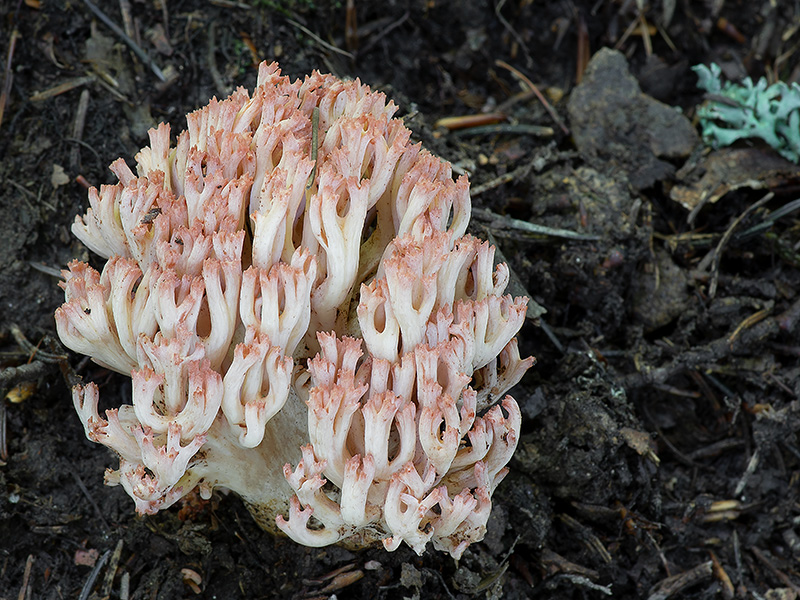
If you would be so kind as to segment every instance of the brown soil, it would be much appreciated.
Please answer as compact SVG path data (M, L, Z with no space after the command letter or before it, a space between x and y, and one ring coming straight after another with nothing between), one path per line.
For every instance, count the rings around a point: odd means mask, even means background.
M0 123L0 379L1 397L0 442L0 599L49 598L494 598L795 598L800 590L798 521L800 396L800 229L796 213L768 216L795 199L799 168L756 144L708 153L690 121L700 97L690 65L717 61L730 77L773 75L797 79L798 12L794 2L654 2L640 15L634 2L588 1L316 2L301 0L124 1L98 4L114 24L132 16L132 37L164 72L165 83L90 11L87 1L13 0L0 5L5 110ZM509 476L498 489L489 534L458 562L434 552L305 548L259 531L239 499L226 495L140 519L123 490L103 486L102 473L116 458L86 440L73 410L51 315L63 299L51 271L89 253L69 234L69 224L87 205L82 180L92 185L113 182L107 164L144 146L148 128L164 120L180 131L185 113L241 85L252 88L261 59L275 60L294 78L316 69L363 80L396 100L408 125L427 147L471 174L474 207L473 232L496 243L514 271L515 291L532 297L531 318L520 334L522 349L539 360L514 393L525 414L523 436ZM67 362L82 376L104 386L104 397L126 401L129 382L71 354ZM505 114L504 128L451 130L435 126L440 118L499 111ZM515 72L531 80L552 104L554 118ZM82 103L87 103L84 128L74 128Z

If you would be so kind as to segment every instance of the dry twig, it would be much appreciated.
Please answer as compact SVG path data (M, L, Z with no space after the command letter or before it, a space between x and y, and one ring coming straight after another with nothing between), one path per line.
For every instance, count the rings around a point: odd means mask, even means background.
M26 598L30 598L31 596L28 589L32 567L34 561L34 557L31 553L27 558L23 575L23 580L22 585L20 591L18 595L18 600L26 600Z
M9 42L8 50L5 65L2 88L0 92L0 127L2 125L6 104L8 101L13 81L12 65L16 42L20 35L16 27L12 32Z
M502 60L495 60L496 65L506 69L525 86L534 93L548 113L560 128L565 135L571 134L568 129L556 112L536 86L532 81L517 69Z
M796 594L800 594L800 587L791 580L784 572L777 568L765 553L756 547L752 547L751 550L755 557L787 587L793 590Z
M318 44L324 48L333 52L347 57L354 60L354 55L350 52L341 49L325 41L309 29L298 22L290 18L285 19L292 25L313 39Z
M89 89L84 89L81 93L73 122L72 137L77 143L70 149L69 162L71 168L77 170L80 166L80 143L83 134L89 103Z
M107 550L95 564L83 586L78 600L88 600L96 580L103 567L111 555L111 551Z
M549 227L513 218L495 213L487 209L473 208L472 213L475 218L487 221L486 226L495 229L512 229L537 235L583 241L592 241L600 239L599 236L583 234L569 230Z
M364 55L389 33L404 23L410 18L410 12L406 11L400 18L386 26L383 30L379 32L373 37L361 48L360 55Z
M533 61L527 46L522 38L507 19L503 16L501 11L507 0L499 0L495 6L495 15L497 18L510 34L525 54L527 67L531 67L533 65Z
M126 43L130 48L151 70L162 83L168 81L162 71L142 48L137 44L113 21L106 15L90 0L83 0L92 13Z
M709 286L708 294L710 298L714 298L717 289L719 274L719 266L721 259L723 249L730 239L737 226L752 212L763 205L774 197L774 193L770 192L759 200L752 204L737 217L725 232L714 251L711 282Z
M664 579L654 586L651 590L648 600L665 600L674 596L684 589L712 576L713 572L713 561L709 560L687 571Z

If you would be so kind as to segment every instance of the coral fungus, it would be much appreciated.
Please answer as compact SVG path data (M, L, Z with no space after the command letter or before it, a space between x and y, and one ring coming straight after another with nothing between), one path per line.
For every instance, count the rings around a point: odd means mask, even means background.
M110 166L120 183L90 190L90 208L72 230L93 251L108 259L101 273L75 260L64 273L66 302L56 313L58 332L66 346L132 378L132 403L98 414L98 387L92 383L74 388L74 403L89 437L119 454L119 468L106 474L106 483L123 485L141 513L153 514L196 489L206 498L217 485L240 494L261 526L281 530L299 543L318 546L349 540L355 546L380 541L391 551L404 541L420 554L429 542L456 557L484 535L494 489L503 477L519 436L520 410L510 395L490 406L520 379L533 360L520 358L515 337L525 317L526 299L503 295L510 274L505 264L494 265L494 247L465 233L471 211L467 178L452 179L451 166L412 143L393 103L359 83L317 73L292 83L274 64L263 63L253 95L242 89L187 116L188 126L172 147L167 124L150 131L150 145L137 154L136 175L120 158Z

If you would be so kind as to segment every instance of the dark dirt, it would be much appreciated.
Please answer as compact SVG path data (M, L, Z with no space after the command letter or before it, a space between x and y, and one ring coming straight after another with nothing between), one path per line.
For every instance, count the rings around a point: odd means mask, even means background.
M798 7L790 2L653 2L639 15L634 2L588 1L321 2L276 0L97 3L115 24L132 14L133 36L167 75L165 84L81 1L13 0L0 7L6 105L0 128L0 387L2 398L0 461L0 599L24 598L531 598L796 598L800 592L800 478L800 253L800 223L795 212L770 221L768 215L796 199L800 170L766 148L752 145L709 153L694 134L693 109L701 100L690 65L717 61L729 77L769 75L798 80ZM102 474L116 459L86 439L72 409L51 315L63 299L50 270L89 254L69 234L69 223L86 207L86 191L75 178L97 185L113 181L107 165L120 155L129 160L146 141L146 129L164 120L180 131L185 113L241 85L252 88L258 59L278 60L285 74L300 76L315 68L361 79L395 99L414 135L432 150L472 175L475 233L495 242L514 270L514 285L548 311L520 332L522 349L539 360L514 393L524 413L523 436L509 476L497 490L489 534L457 563L431 550L420 558L411 551L308 549L258 530L240 500L223 495L140 519L122 489L103 487ZM501 110L507 117L505 131L437 129L438 118ZM67 358L79 375L103 385L105 398L128 398L128 382L74 355ZM554 106L556 121L513 71L533 81ZM82 132L73 125L81 102L89 102ZM346 27L348 10L358 28Z

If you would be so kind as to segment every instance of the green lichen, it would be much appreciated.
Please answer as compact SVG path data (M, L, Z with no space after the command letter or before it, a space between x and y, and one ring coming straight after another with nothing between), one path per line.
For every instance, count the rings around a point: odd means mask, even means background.
M701 64L692 68L698 75L698 87L709 93L706 102L697 109L704 141L715 148L729 145L740 139L760 138L784 157L796 163L800 160L800 87L795 83L789 85L782 81L771 85L762 77L754 84L749 76L740 83L720 82L721 71L719 66L713 63L708 67Z

